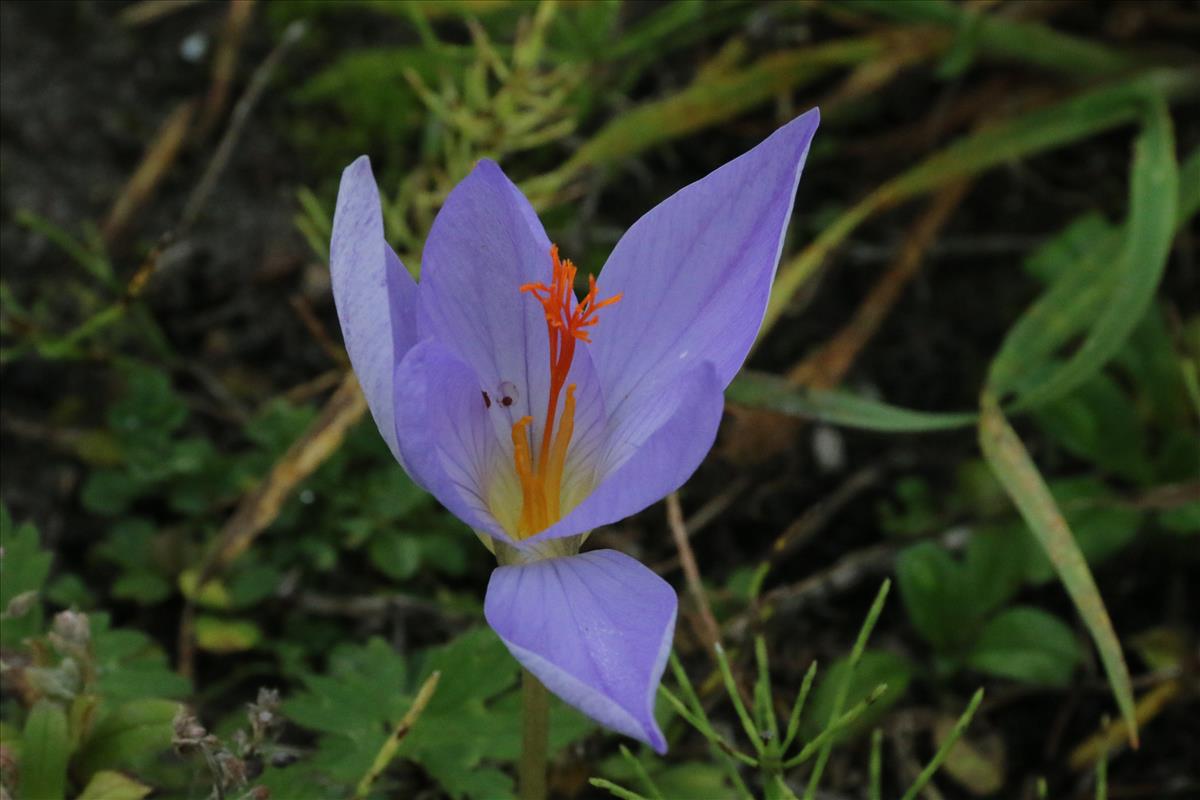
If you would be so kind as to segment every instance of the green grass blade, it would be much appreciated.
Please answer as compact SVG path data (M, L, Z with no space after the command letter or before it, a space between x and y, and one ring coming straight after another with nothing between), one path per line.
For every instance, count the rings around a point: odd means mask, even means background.
M915 433L967 427L975 424L977 416L974 412L939 413L911 410L838 391L812 391L794 387L781 378L758 372L743 371L727 389L726 396L729 401L744 405L854 428L893 433Z
M1046 554L1084 621L1098 649L1117 703L1126 721L1131 742L1137 744L1137 731L1130 678L1120 645L1087 563L1059 508L1021 441L1011 427L991 394L985 392L981 399L979 438L984 456Z
M765 639L760 635L755 637L755 653L758 670L758 676L754 690L758 728L770 733L768 747L778 747L779 731L778 720L775 713L770 676L769 658Z
M846 675L835 696L828 724L833 725L841 716L853 676L854 670L861 658L870 635L880 615L891 585L890 580L884 580L862 626L850 655ZM804 800L814 800L822 774L831 753L835 738L831 736L826 739L819 753L804 794Z
M785 761L783 765L784 769L791 769L805 762L836 735L855 722L876 702L887 692L887 684L879 684L869 695L840 717L835 722L831 722L820 734L806 744L797 755Z
M932 778L947 756L950 750L965 731L982 701L985 691L980 687L975 693L968 706L936 753L904 795L902 800L914 800Z
M759 338L773 327L797 290L815 273L826 257L865 220L884 209L958 179L977 174L998 165L1067 145L1137 119L1143 113L1148 96L1174 99L1195 98L1200 92L1200 70L1194 69L1151 70L1128 79L1082 93L1057 104L1025 114L964 137L876 189L856 205L847 210L796 257L780 266Z
M1099 317L1102 312L1112 284L1107 275L1119 252L1121 240L1120 231L1106 230L1097 238L1093 239L1054 283L1029 307L1009 330L989 369L988 387L998 398L1020 390L1020 384L1049 364L1055 352Z
M1123 345L1151 303L1166 266L1174 235L1179 188L1179 171L1175 160L1174 141L1170 116L1164 100L1150 100L1150 108L1144 116L1144 128L1137 141L1132 171L1130 210L1115 271L1104 281L1110 288L1081 347L1047 379L1023 394L1015 408L1030 408L1063 396L1094 375Z
M651 779L641 762L635 757L623 743L619 748L619 752L624 760L630 767L646 792L648 797L652 800L664 800L664 799L657 787Z
M726 654L722 645L718 644L714 646L716 657L724 685L745 732L760 756L764 754L764 744L761 736L744 704L738 687L732 673Z
M604 779L598 778L590 778L589 783L594 787L606 790L609 794L622 800L650 800L643 796Z
M572 176L582 169L614 163L662 142L677 138L736 117L749 109L841 67L858 64L881 55L887 46L882 38L864 37L844 40L767 55L737 72L718 74L696 82L674 95L644 104L619 115L579 148L571 159L558 171L561 177Z
M781 752L786 752L799 732L801 717L806 702L811 690L817 669L817 662L813 660L805 675L790 714L784 740L781 746Z
M1132 57L1090 40L1059 32L1040 23L1008 19L996 14L983 13L968 4L946 2L942 0L848 0L844 5L853 10L865 11L897 21L918 24L934 24L961 31L970 28L974 49L984 54L1031 64L1086 79L1117 73L1130 68L1136 63Z
M882 756L883 730L877 727L872 734L869 767L869 800L882 800Z

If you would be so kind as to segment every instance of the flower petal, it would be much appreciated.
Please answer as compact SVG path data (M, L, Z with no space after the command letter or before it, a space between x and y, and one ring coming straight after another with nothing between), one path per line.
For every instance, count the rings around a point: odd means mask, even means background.
M547 280L551 270L550 243L529 203L493 161L481 160L469 175L454 188L434 221L422 258L419 326L422 337L432 336L450 348L478 374L484 390L497 397L505 395L507 387L516 388L499 436L505 436L513 423L527 415L542 418L549 396L549 350L544 313L537 301L519 290L522 285Z
M623 300L605 311L595 338L593 354L611 410L617 418L637 413L655 397L641 388L652 375L658 380L690 370L701 360L713 361L722 386L727 385L744 361L760 326L790 216L798 181L819 116L816 108L782 127L756 147L671 196L637 221L619 241L598 278L604 295L623 293Z
M475 530L501 537L505 535L489 510L487 502L489 481L497 474L502 453L481 394L478 378L470 368L436 340L427 339L412 348L395 370L395 431L405 468L414 481L431 493L452 513Z
M654 718L654 699L672 644L678 597L670 585L635 559L613 550L604 550L495 569L490 580L485 601L485 617L517 660L555 694L601 724L646 743L662 755L667 744Z
M361 156L344 170L337 200L330 246L330 264L334 299L348 354L380 433L397 459L401 456L396 438L392 404L392 382L395 365L416 342L416 284L385 240L378 192L367 156Z
M713 366L707 361L680 378L658 388L658 408L647 412L644 425L631 422L622 428L622 439L610 440L609 469L593 492L561 520L544 531L521 542L516 546L535 548L541 540L578 534L612 523L644 509L683 484L701 463L714 442L724 407L723 388Z

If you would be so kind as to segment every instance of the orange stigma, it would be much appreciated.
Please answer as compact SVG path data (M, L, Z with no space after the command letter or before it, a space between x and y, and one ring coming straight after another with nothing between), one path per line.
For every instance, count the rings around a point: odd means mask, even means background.
M557 245L551 245L552 272L550 285L540 283L521 285L520 292L528 292L541 303L545 313L549 340L550 368L550 390L540 447L535 460L528 428L533 422L532 417L524 417L512 426L515 468L522 489L522 508L517 531L518 538L526 538L558 521L562 517L561 498L563 473L574 427L575 405L575 384L567 386L561 420L555 430L559 403L573 360L577 341L591 342L588 329L598 324L598 310L621 300L620 294L600 301L595 277L589 275L589 291L582 301L575 302L574 285L577 269L570 260L560 260Z

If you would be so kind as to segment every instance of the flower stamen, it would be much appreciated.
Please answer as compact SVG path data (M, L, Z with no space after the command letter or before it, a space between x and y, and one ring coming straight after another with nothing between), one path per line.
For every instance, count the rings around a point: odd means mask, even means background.
M550 286L540 282L522 285L519 291L531 294L542 305L547 324L550 360L550 387L544 427L536 461L532 451L531 417L523 417L512 428L515 467L522 487L522 509L518 526L517 538L525 538L556 522L561 516L561 496L563 473L574 427L575 401L575 384L567 385L561 420L555 430L560 397L570 371L577 341L592 342L587 328L597 325L599 310L620 301L621 294L600 300L595 276L589 276L589 291L582 301L575 301L573 287L578 268L569 260L560 260L557 245L551 245L552 272Z

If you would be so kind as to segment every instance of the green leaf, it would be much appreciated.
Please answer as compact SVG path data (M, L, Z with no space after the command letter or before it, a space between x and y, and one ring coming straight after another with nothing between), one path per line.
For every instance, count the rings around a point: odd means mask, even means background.
M60 705L47 700L41 700L34 705L27 718L22 739L19 796L39 800L60 800L65 797L67 777L67 767L71 746L66 713Z
M968 664L975 669L993 675L1029 683L1062 686L1068 685L1075 669L1082 659L1082 654L1070 628L1057 618L1039 609L1028 607L1014 607L1001 612L984 626L968 657Z
M896 566L897 583L911 622L926 640L939 652L951 655L970 640L978 619L977 610L972 607L972 587L966 582L964 570L943 547L931 542L923 542L906 548L898 555Z
M834 424L882 432L909 433L943 430L972 426L978 417L973 413L935 413L910 410L843 392L806 390L792 386L781 378L744 369L726 391L727 400L750 407L761 408L789 415L816 419Z
M1149 483L1153 478L1151 465L1146 452L1142 425L1133 402L1111 377L1099 372L1067 395L1050 401L1035 409L1033 415L1041 428L1075 456L1093 463L1111 473L1138 483Z
M4 505L0 505L0 615L0 646L15 647L25 638L39 634L42 630L43 612L41 603L35 601L24 609L12 608L13 612L23 610L22 614L9 616L10 604L18 596L41 592L50 571L52 556L41 549L37 530L29 522L16 527Z
M257 625L249 620L225 618L203 615L195 619L195 638L198 647L207 651L219 653L227 653L240 652L254 648L261 639L261 631Z
M1008 423L991 394L985 392L982 398L979 437L982 451L1046 554L1088 628L1099 651L1117 702L1126 721L1131 741L1137 742L1137 729L1130 678L1117 637L1085 559L1054 499L1022 443Z
M102 717L82 745L74 766L81 777L89 779L99 771L132 768L142 765L171 747L173 732L173 720L181 708L179 703L162 699L144 698L125 703Z
M1200 534L1200 501L1194 501L1172 509L1160 512L1158 516L1158 521L1162 528L1172 533L1183 536Z
M1030 554L1040 555L1035 543L1024 535L1023 525L1018 524L982 525L977 528L968 542L964 562L964 580L971 587L972 605L981 616L991 613L1006 603L1018 591L1025 576Z
M148 697L184 697L191 692L190 682L172 670L162 649L146 634L135 630L110 628L108 616L102 613L91 613L89 617L97 679L96 690L106 701L114 703Z
M141 800L147 796L154 790L150 787L142 784L119 772L105 770L95 773L77 800Z
M403 581L413 576L419 570L421 559L421 546L417 541L401 532L389 530L378 533L372 537L368 546L371 562L379 569L395 581Z
M864 652L851 678L844 704L844 708L852 708L869 697L880 684L886 684L888 689L851 725L834 736L840 741L869 729L894 705L904 696L913 676L913 666L906 658L887 651L870 649ZM805 738L812 741L828 723L833 710L837 690L844 680L850 666L847 656L836 662L823 674L805 707L802 728Z
M81 501L85 509L100 516L116 516L127 511L134 501L149 488L146 482L123 469L99 469L90 473L85 481L81 491Z
M1017 408L1031 408L1065 395L1091 377L1120 350L1150 306L1166 265L1174 235L1179 191L1179 178L1171 120L1165 101L1161 97L1151 96L1144 101L1149 107L1142 115L1143 129L1136 142L1131 177L1129 214L1122 235L1120 254L1114 267L1105 271L1105 282L1108 287L1104 304L1095 318L1082 345L1050 378L1028 389L1020 398Z
M439 531L426 535L406 534L415 536L421 548L421 560L440 572L450 576L460 576L466 572L468 565L468 546L473 548L478 544L473 539L462 535L460 531Z

